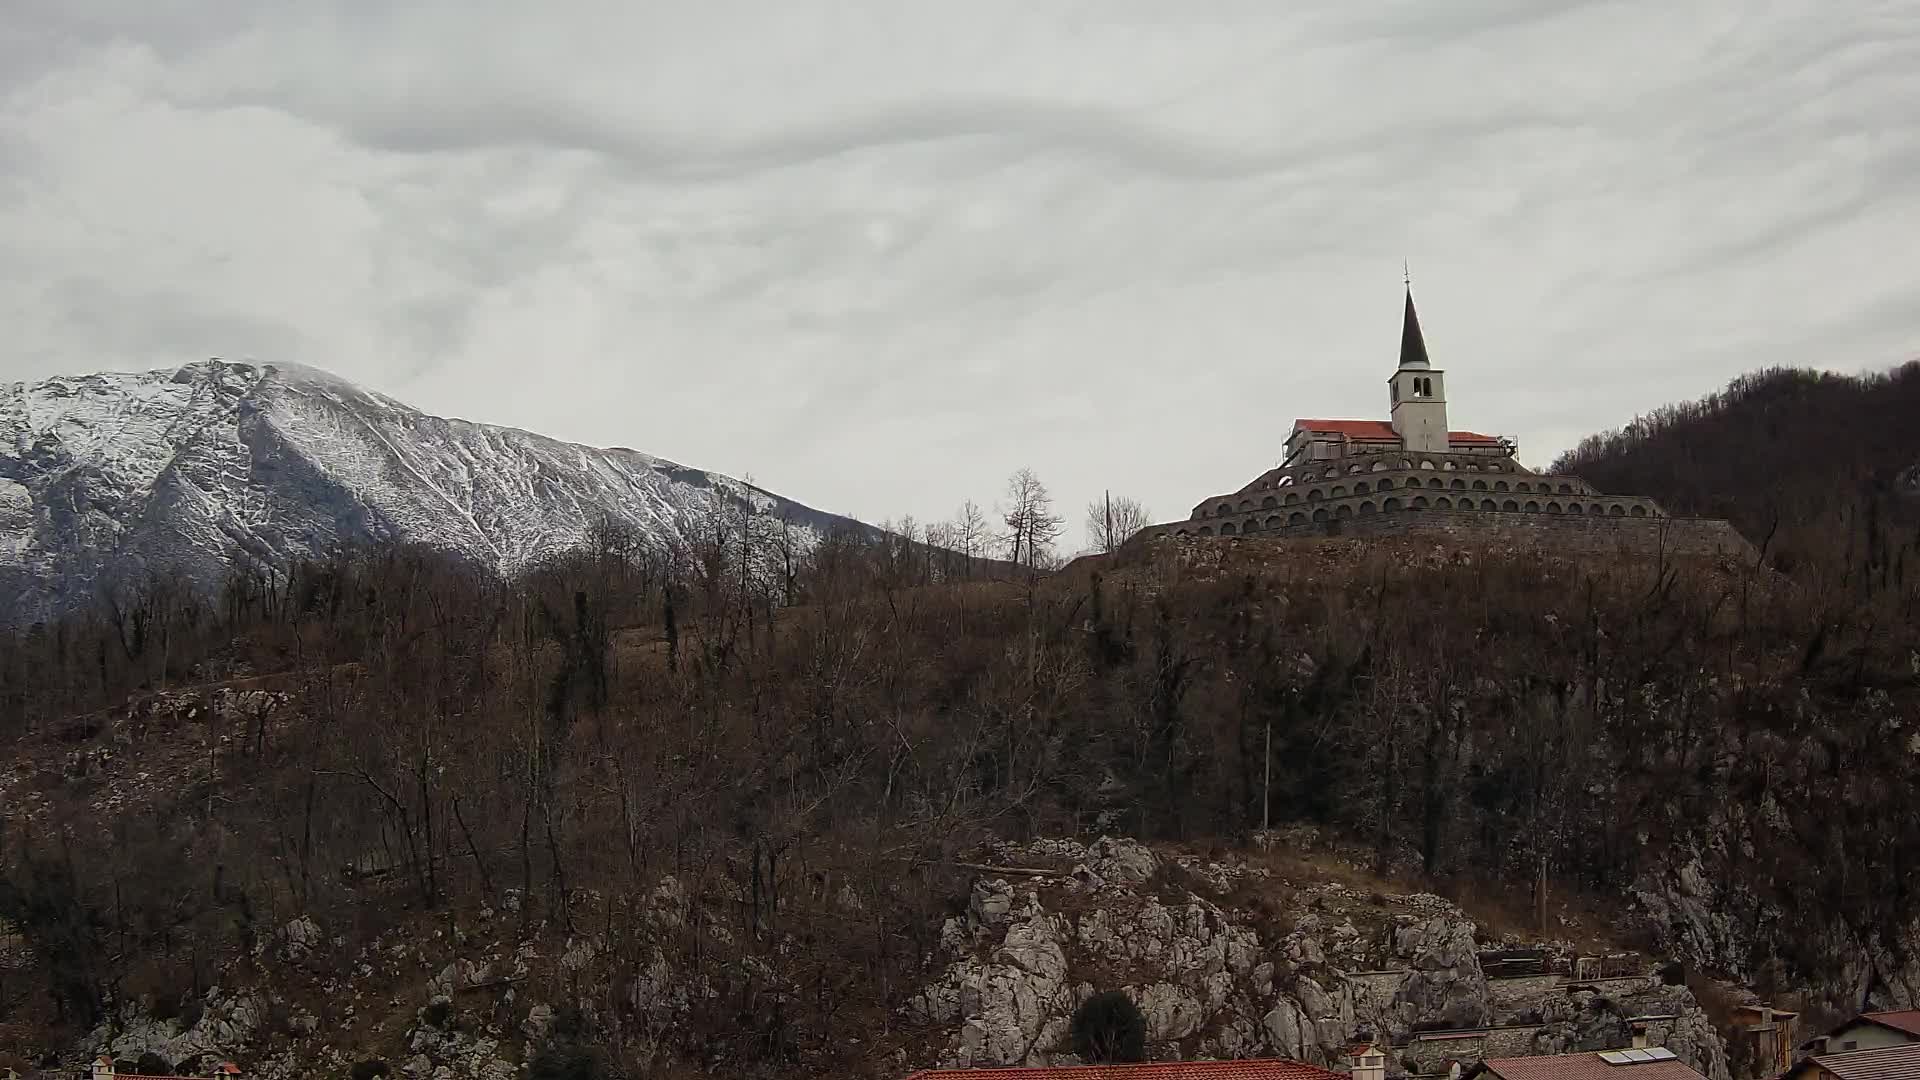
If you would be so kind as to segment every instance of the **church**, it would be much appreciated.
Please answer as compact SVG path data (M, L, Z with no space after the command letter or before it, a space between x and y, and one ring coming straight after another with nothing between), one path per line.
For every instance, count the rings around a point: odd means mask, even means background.
M1453 531L1481 529L1528 518L1617 519L1644 524L1669 515L1651 498L1605 495L1577 477L1538 474L1519 464L1514 440L1449 427L1446 373L1431 362L1409 286L1406 295L1398 364L1387 380L1388 419L1296 419L1284 443L1281 463L1237 489L1200 501L1186 520L1153 526L1142 532L1142 538L1405 533L1445 525ZM1532 532L1565 530L1544 525Z

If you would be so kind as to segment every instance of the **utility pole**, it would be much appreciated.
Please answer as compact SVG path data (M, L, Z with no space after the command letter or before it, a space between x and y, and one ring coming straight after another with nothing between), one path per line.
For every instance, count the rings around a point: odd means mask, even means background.
M1536 886L1536 895L1540 940L1545 941L1548 935L1548 902L1547 857L1543 852L1539 858Z
M1263 796L1262 833L1269 831L1270 821L1271 738L1271 717L1265 721L1265 746L1263 754Z

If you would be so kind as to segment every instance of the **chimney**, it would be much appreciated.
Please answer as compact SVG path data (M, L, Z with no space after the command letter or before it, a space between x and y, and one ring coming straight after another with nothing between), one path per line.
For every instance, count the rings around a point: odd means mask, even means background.
M1349 1048L1350 1080L1385 1080L1385 1054L1370 1042L1361 1042Z
M1631 1047L1635 1049L1644 1049L1648 1047L1649 1039L1647 1025L1643 1023L1632 1024L1631 1033Z
M103 1055L96 1058L92 1065L91 1080L113 1080L115 1073L114 1061L109 1057Z

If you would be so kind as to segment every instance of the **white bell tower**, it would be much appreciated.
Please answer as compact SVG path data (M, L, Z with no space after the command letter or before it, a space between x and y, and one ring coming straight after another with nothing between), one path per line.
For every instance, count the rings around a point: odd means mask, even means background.
M1399 365L1389 382L1391 399L1391 423L1407 451L1444 453L1450 449L1444 387L1444 372L1431 366L1408 284Z

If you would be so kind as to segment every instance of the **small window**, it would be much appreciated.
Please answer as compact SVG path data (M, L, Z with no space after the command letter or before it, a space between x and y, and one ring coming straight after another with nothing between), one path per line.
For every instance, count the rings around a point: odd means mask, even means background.
M1852 1051L1858 1048L1857 1040L1846 1040L1841 1045L1842 1051Z

